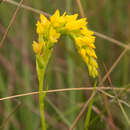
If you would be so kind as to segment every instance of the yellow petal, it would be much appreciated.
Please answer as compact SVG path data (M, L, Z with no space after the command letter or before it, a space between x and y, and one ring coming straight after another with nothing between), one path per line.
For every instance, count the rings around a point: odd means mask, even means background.
M57 11L54 13L55 14L51 16L50 19L50 20L54 27L59 27L62 21L60 20L62 20L60 14L59 10L55 10Z
M42 49L45 44L44 42L40 43L38 43L35 41L33 41L32 47L33 45L33 50L36 54L40 54L42 50Z
M41 22L43 22L44 24L44 22L48 21L46 17L44 15L40 14L40 18Z
M89 56L94 57L96 60L97 58L95 51L91 48L88 47L84 50L86 50L86 54Z
M50 32L49 36L50 34L49 38L50 36L50 40L52 43L56 43L59 37L60 37L60 33L57 33L55 29L52 27L50 28Z
M81 34L88 36L90 36L94 34L94 32L89 30L88 29L87 27L83 27L81 30Z
M50 23L46 17L44 15L40 14L40 21L38 21L36 25L37 27L37 31L36 29L37 34L42 34L46 32L49 27Z
M90 61L91 66L92 66L96 68L98 68L98 66L97 61L93 58L91 56L89 63Z
M71 21L67 23L65 28L69 31L79 30L80 29L84 27L85 25L86 27L87 21L86 23L86 18L83 18L78 20L72 21Z
M40 22L38 21L36 25L37 27L36 31L38 35L39 34L43 34L44 30L44 25Z
M78 14L73 14L75 15L66 15L65 18L66 22L71 22L74 21L72 22L76 21L76 20L78 16Z

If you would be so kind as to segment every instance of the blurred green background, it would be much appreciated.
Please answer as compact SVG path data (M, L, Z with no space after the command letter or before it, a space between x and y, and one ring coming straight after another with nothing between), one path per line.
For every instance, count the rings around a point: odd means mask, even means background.
M3 45L0 49L0 98L17 94L20 94L34 91L38 91L38 83L35 68L35 56L32 49L32 41L37 40L36 29L36 22L40 15L23 8L21 8L12 27L11 28ZM75 88L82 87L93 87L93 79L89 78L87 68L80 57L77 53L72 41L67 37L62 37L55 48L46 72L45 83L48 87L48 89ZM126 44L130 43L130 0L81 0L81 2L85 16L87 17L89 29L99 32L113 38ZM68 91L66 92L60 92L47 94L45 102L45 113L48 130L68 130L72 124L84 104L91 94L91 91ZM0 101L0 130L40 130L41 128L39 110L38 95L33 95L10 100ZM118 103L98 92L95 99L92 112L92 116L90 121L89 130L130 130L130 122L120 108ZM123 50L124 48L114 44L111 42L100 37L97 37L95 42L98 59L100 75L99 82L106 73L104 66L105 65L108 71ZM66 11L70 14L79 13L79 18L81 17L78 5L76 0L24 0L24 4L39 10L52 14L58 9L62 12ZM129 59L130 55L129 50L123 57L110 75L113 86L125 88L129 88L130 78L130 68L129 70L130 63ZM16 9L16 6L7 2L2 2L0 5L0 38L1 40ZM84 130L84 123L87 109L76 125L74 130ZM129 91L123 91L119 98L126 102L130 103ZM123 109L129 118L130 116L130 110L129 106L123 104ZM111 86L107 79L103 86ZM115 92L109 91L113 96ZM14 0L18 2L20 1Z

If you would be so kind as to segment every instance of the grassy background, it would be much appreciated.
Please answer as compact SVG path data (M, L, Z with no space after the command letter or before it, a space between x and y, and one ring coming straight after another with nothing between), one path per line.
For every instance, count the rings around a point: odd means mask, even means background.
M38 90L38 83L35 68L35 57L32 48L32 41L38 39L35 31L36 27L35 25L39 15L25 9L21 8L8 34L0 51L0 98L8 96L30 92ZM93 30L101 33L113 38L126 44L130 42L130 0L121 0L81 0L82 8L88 21L88 27ZM89 77L87 68L73 46L73 41L66 37L62 37L56 46L46 72L46 84L49 89L73 88L84 87L93 87L93 80ZM69 129L76 118L82 107L91 94L91 91L71 91L69 92L60 92L47 94L45 103L46 123L47 121L48 130L65 130ZM34 95L32 96L23 97L10 100L0 101L0 126L1 130L40 130L41 128L39 110L38 95ZM126 115L130 118L130 110L129 106L124 104L120 105L117 100L114 101L105 94L98 92L95 99L92 111L92 115L89 126L89 130L130 130L130 122ZM99 70L100 71L99 82L110 68L124 49L124 48L114 44L110 40L106 40L101 37L96 37L96 52L98 56ZM46 12L52 15L58 8L62 13L66 10L69 14L77 13L81 14L76 0L25 0L24 4L29 6ZM109 77L114 87L128 88L130 80L130 68L129 70L130 63L129 58L130 54L128 50L126 53L113 70ZM0 38L1 40L17 7L12 4L7 2L2 2L0 5ZM87 109L76 125L74 130L84 130L84 123ZM128 103L130 98L128 89L120 94L119 98ZM103 85L105 86L109 86L112 84L107 79ZM114 91L106 91L110 94L115 95ZM106 66L107 70L104 70ZM20 1L15 0L16 2Z

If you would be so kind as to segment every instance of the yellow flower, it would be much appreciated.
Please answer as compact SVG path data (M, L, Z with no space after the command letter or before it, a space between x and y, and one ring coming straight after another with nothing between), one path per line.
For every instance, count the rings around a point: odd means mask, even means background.
M37 27L36 31L38 35L39 34L43 34L44 30L44 25L40 22L38 21L36 25Z
M92 37L75 37L75 42L77 46L82 47L87 45L88 46L91 48L95 48L94 41L95 41L95 37L91 36Z
M80 55L84 58L86 57L86 53L85 49L79 49L78 51Z
M94 34L94 32L89 30L88 29L87 27L83 27L81 30L81 34L88 36L90 36Z
M59 10L55 10L57 11L54 13L55 14L51 16L50 19L51 22L54 27L60 27L64 25L65 23L65 16L64 18L65 14L64 12L63 16L60 16L60 14Z
M94 67L90 65L88 65L89 75L93 77L93 78L97 77L98 73L97 69Z
M64 34L69 35L74 39L77 50L88 67L89 72L90 76L94 77L95 78L98 74L97 67L98 69L98 64L96 60L97 58L96 54L94 49L96 48L94 44L95 40L95 36L93 36L94 32L88 29L86 25L87 25L87 23L86 18L76 19L78 18L78 14L70 15L66 15L66 11L63 15L60 16L60 14L59 10L55 10L57 11L51 16L49 20L44 16L45 15L40 14L40 19L37 23L37 31L36 29L38 36L38 43L34 41L33 44L33 49L36 54L40 54L45 52L45 55L47 50L48 52L48 47L52 46L52 44L56 43L60 37L61 34ZM43 47L45 44L44 40L45 41L46 41L47 46L43 49Z
M78 14L73 14L75 15L66 15L65 18L66 23L70 22L74 21L72 22L76 21L76 20L78 16Z
M95 42L95 37L93 36L84 36L82 39L83 43L84 42L88 45L90 45Z
M98 76L98 72L96 68L93 68L93 71L92 75L94 78Z
M76 36L74 37L75 43L77 47L79 53L82 57L87 66L88 66L89 74L91 76L94 78L98 75L98 70L97 72L98 65L96 60L94 59L98 59L97 58L96 54L94 50L95 46L94 44L95 40L95 37L91 35L93 33L89 32L91 33L86 36L86 35L84 37L83 33L81 36L77 37ZM87 29L85 32L86 33Z
M84 18L77 20L68 22L65 27L68 31L79 30L79 29L84 27L85 25L86 27L87 21L86 23L86 18Z
M95 58L96 60L97 58L95 51L91 48L87 47L85 50L87 55Z
M41 23L45 24L49 24L49 21L44 15L40 14L40 17Z
M94 60L95 56L97 59L97 57L94 51L92 49L92 53L90 49L89 51L90 48L88 49L79 49L78 51L79 53L82 57L84 61L87 65L89 70L89 74L95 78L96 75L97 77L98 72L97 71L98 65L95 59ZM93 58L93 54L94 52L94 56Z
M36 30L37 34L42 34L47 31L47 30L49 27L50 23L46 17L44 15L40 14L40 21L38 21L36 25L37 27L37 32Z
M81 49L78 51L79 53L82 57L86 64L90 63L89 62L89 59L87 55L86 54L86 50L85 49Z
M96 68L98 68L98 65L95 59L91 57L90 57L89 61L90 65Z
M50 29L49 39L50 38L51 43L56 43L59 37L60 37L60 33L57 33L55 29L52 27Z
M32 45L33 47L33 51L37 54L41 54L43 46L45 45L45 42L38 43L35 41L34 40Z

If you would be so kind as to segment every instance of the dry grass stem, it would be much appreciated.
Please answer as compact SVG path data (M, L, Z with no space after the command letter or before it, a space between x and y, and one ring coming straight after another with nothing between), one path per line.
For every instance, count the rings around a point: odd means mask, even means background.
M21 104L21 102L18 102L18 103L11 113L10 113L6 119L5 119L0 127L0 129L5 129L3 128L11 117L17 110L20 106Z
M88 99L83 107L76 118L75 119L73 123L72 124L71 128L68 130L73 130L77 123L80 119L84 112L87 108L90 102L96 94L96 91L93 93L92 94L89 99Z
M113 122L107 119L108 118L104 115L103 114L96 106L93 106L92 109L105 121L112 129L113 130L119 130L119 128L117 128Z
M111 98L112 98L112 102L115 101L117 96L114 96L100 89L101 90L97 90L99 91L105 95ZM130 104L129 104L123 100L119 99L117 100L121 103L122 103L128 107L130 107Z
M14 22L20 8L24 0L21 0L18 5L16 9L16 10L13 15L7 28L3 36L0 44L0 48L1 48L5 40L10 29Z
M51 15L45 12L31 7L26 5L22 4L21 7L34 13L40 14L44 14L44 15L49 17ZM6 2L16 6L18 6L18 3L12 0L7 0L3 1Z
M85 17L84 11L83 10L82 5L80 0L76 0L77 2L77 4L79 8L81 17Z
M53 90L43 91L43 93L52 93L59 92L74 91L80 91L84 90L91 91L95 88L92 87L84 87L80 88L72 88L58 89ZM16 98L21 97L32 95L36 95L40 93L38 92L29 92L31 93L20 94L12 96L1 98L0 97L0 101L12 99ZM120 91L126 89L124 88L119 88L105 87L97 87L96 90L109 90ZM129 91L130 91L130 89L126 90ZM109 94L108 96L110 97Z
M124 50L116 60L113 64L109 70L105 75L102 80L99 84L99 86L103 84L107 78L111 73L113 70L117 65L121 59L127 51L129 49L124 49Z

